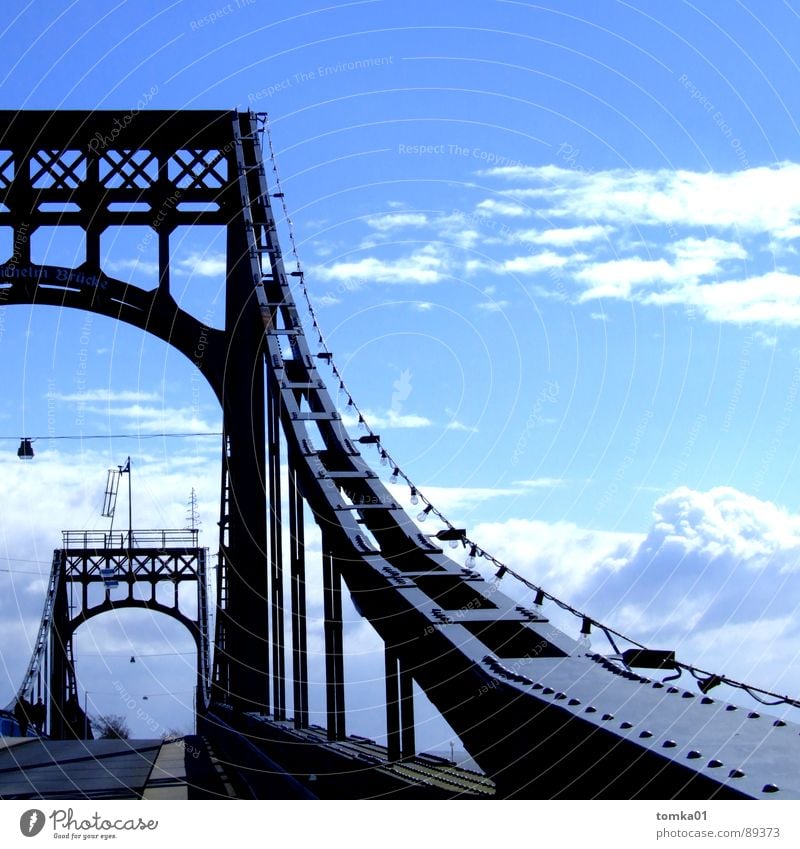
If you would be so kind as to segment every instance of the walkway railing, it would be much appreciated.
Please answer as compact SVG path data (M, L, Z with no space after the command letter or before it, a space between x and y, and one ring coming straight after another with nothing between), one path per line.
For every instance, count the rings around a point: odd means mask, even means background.
M62 531L64 549L115 549L124 551L130 549L198 548L198 529L182 529L160 530L148 530L118 531Z

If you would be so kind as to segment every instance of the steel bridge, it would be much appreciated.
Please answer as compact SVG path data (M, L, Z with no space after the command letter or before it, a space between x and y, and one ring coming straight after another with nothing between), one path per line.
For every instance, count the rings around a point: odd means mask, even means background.
M209 383L222 408L223 426L215 633L207 634L204 554L195 539L155 541L136 531L125 541L66 537L54 560L43 623L20 695L31 693L35 682L50 698L51 738L81 737L66 707L75 694L70 635L87 618L127 605L159 610L185 623L198 645L198 731L252 796L491 795L528 798L800 798L800 726L711 698L704 688L670 686L660 680L675 663L667 652L596 653L549 622L543 592L523 606L505 595L500 584L447 557L438 541L468 542L464 531L450 526L437 536L425 536L366 461L362 448L381 444L378 435L350 436L319 369L330 366L330 352L312 350L299 317L296 294L305 291L303 271L285 269L272 204L283 193L268 183L262 148L262 116L234 111L150 111L131 115L110 111L7 111L0 114L0 225L14 229L13 255L0 267L0 305L45 304L95 312L152 333L185 355ZM345 590L384 643L386 747L348 733L341 596ZM225 227L227 247L224 328L212 329L178 305L171 291L171 235L186 225ZM158 246L158 285L148 291L108 275L101 264L101 237L109 227L149 227ZM458 770L416 752L413 684L419 686L457 734L485 775ZM310 725L307 588L320 574L324 599L325 727ZM75 269L32 263L30 235L42 226L82 228L86 255ZM196 583L199 611L195 619L179 610L176 586L187 579ZM321 571L306 554L305 522L317 524L322 540ZM72 581L84 592L81 611L72 618L64 611L64 587ZM175 605L156 604L155 586L163 580L176 584ZM133 588L144 581L153 587L151 598L134 599ZM104 599L92 607L85 593L101 585Z

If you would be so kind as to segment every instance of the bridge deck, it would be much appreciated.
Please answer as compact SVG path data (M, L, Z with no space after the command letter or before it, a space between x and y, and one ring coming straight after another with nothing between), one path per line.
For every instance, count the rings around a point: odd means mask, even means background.
M289 722L276 723L303 739L315 741L317 745L334 749L419 786L421 790L425 788L437 789L456 796L475 797L490 797L495 795L495 784L487 776L424 753L395 762L389 760L387 747L372 740L353 735L335 742L327 740L325 729L315 725L297 733Z
M228 798L234 793L200 738L191 737L165 743L160 740L50 740L31 738L0 738L0 799L142 799Z
M270 760L262 769L279 771L286 779L294 782L314 797L324 799L396 798L413 799L440 799L453 798L484 799L493 797L497 791L494 782L484 774L458 766L442 758L426 754L419 754L398 760L390 760L386 747L368 738L352 735L329 741L326 729L315 725L299 729L289 720L276 720L260 714L233 714L219 705L204 724L207 735L218 740L219 753L231 771L253 770L253 750L262 751ZM281 786L276 783L267 788L267 796L256 786L256 798L272 798L280 796ZM251 747L245 751L236 746L247 738ZM292 788L287 785L284 789L290 793ZM232 723L226 730L226 719ZM298 798L291 794L285 798Z

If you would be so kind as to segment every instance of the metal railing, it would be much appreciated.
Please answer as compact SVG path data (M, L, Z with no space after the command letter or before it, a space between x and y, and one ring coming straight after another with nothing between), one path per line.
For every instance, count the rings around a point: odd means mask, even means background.
M62 548L67 549L101 549L125 551L132 549L198 548L198 529L189 529L147 530L127 531L62 531Z

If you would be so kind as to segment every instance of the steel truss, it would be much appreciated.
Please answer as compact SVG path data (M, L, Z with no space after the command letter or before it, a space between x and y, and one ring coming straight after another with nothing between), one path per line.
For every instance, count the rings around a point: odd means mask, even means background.
M99 615L124 609L142 609L164 614L178 621L188 630L195 643L197 660L196 711L202 716L208 707L210 675L210 658L206 563L206 550L198 546L198 530L159 530L118 533L67 531L63 533L63 547L55 552L51 586L55 587L50 618L49 655L41 664L50 669L50 736L57 738L88 736L88 722L80 709L74 665L73 634L82 624ZM194 583L195 591L189 611L183 610L179 587L186 582ZM171 604L158 599L158 586L170 585ZM102 600L92 602L92 587L102 588Z

